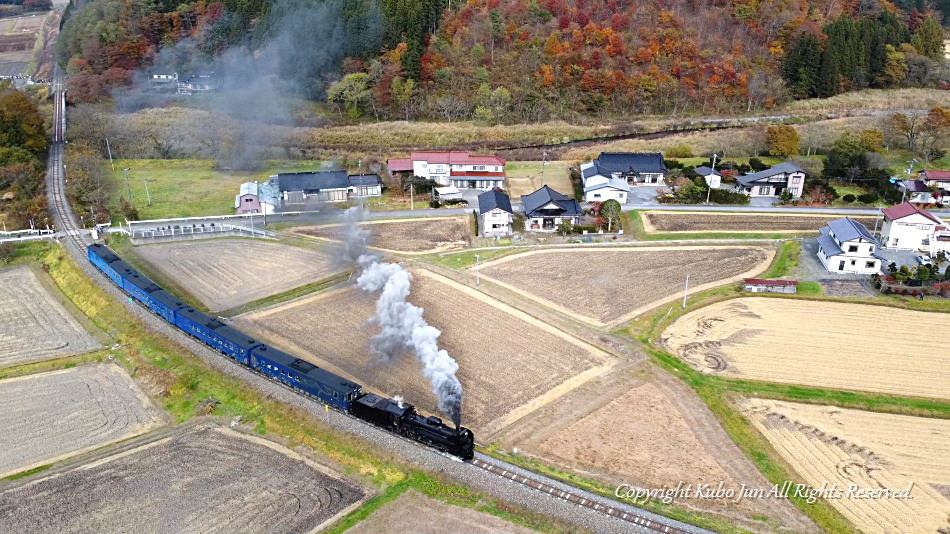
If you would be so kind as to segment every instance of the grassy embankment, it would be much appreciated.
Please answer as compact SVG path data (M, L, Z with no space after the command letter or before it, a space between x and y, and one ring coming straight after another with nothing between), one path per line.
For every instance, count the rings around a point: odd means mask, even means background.
M788 239L798 237L814 236L816 232L812 231L804 232L797 232L793 231L785 232L701 232L679 233L649 233L645 230L640 210L634 210L625 213L628 220L624 226L625 232L631 234L637 239L643 241L693 240L712 239L739 240L754 239L767 239L771 240ZM661 211L662 208L652 208L645 211Z
M72 260L58 246L46 243L20 245L17 261L43 262L49 266L49 273L61 291L97 326L114 339L117 348L89 355L5 369L6 376L59 368L66 368L91 361L104 361L110 355L132 375L171 416L175 422L180 423L203 414L202 403L210 398L217 401L212 415L236 417L262 434L269 433L282 437L290 447L302 446L315 452L322 461L346 475L378 490L380 494L363 507L347 515L332 531L338 532L355 523L409 487L435 498L480 510L544 532L569 532L570 528L528 511L520 509L409 466L385 451L328 426L308 413L268 398L239 379L223 374L175 343L154 333L121 304L91 282ZM26 476L30 473L18 473L15 477Z
M782 461L772 447L735 408L731 400L738 396L760 397L797 402L834 405L849 408L889 413L950 419L950 403L938 400L859 392L832 390L749 380L731 379L700 373L662 348L653 344L652 340L659 338L666 327L678 318L698 308L729 299L751 295L742 291L741 284L733 284L690 295L686 308L664 306L632 322L618 332L640 342L655 364L681 379L691 387L717 417L729 436L766 477L772 483L780 484L787 480L796 480L792 469ZM950 301L931 300L922 302L909 298L891 297L872 300L824 297L818 283L803 282L797 295L756 294L760 296L776 298L805 298L866 304L876 304L925 311L950 312ZM604 496L613 497L614 488L604 483L547 463L490 447L488 452L523 467L547 474ZM792 502L827 532L848 533L858 532L825 501L810 504L794 497ZM644 507L665 515L722 532L742 532L738 528L711 517L650 500ZM771 267L760 277L767 278L781 278L787 276L797 265L801 250L798 241L789 241L781 244Z

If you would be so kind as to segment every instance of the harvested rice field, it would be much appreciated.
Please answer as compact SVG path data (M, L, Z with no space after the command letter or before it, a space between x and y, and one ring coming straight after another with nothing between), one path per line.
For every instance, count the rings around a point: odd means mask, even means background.
M347 530L346 534L498 534L531 534L537 532L492 515L469 508L447 504L431 498L410 489L369 516L354 527Z
M305 285L326 279L339 271L330 255L319 251L267 241L246 239L214 239L142 246L134 249L135 253L146 261L165 278L171 280L195 297L211 311L221 311L242 305Z
M45 287L36 273L26 266L0 270L0 366L9 366L73 355L94 350L100 347L99 343L60 302L57 295Z
M390 252L416 254L442 252L467 247L471 240L471 231L468 218L439 217L378 221L367 221L362 223L363 228L370 232L366 242L370 247ZM341 224L292 228L290 232L333 241L340 241L345 227Z
M646 233L683 233L702 232L771 233L816 231L831 221L841 217L829 214L771 213L732 213L644 211L640 213ZM873 226L876 217L870 216L856 216L851 218L866 225Z
M662 304L682 297L687 274L691 293L740 280L766 270L775 253L773 249L749 246L678 247L579 248L539 250L508 256L482 264L478 269L484 278L582 321L600 327L618 325Z
M744 484L749 487L767 486L768 482L725 433L715 416L687 386L665 373L644 373L621 364L608 373L589 382L526 417L502 432L496 441L503 450L517 449L520 454L600 482L613 489L622 482L638 488L676 487L679 483L719 485L737 490ZM816 533L821 531L790 502L779 500L749 500L736 503L722 499L683 498L676 501L677 506L711 515L730 524L755 532L774 532Z
M150 401L128 374L115 364L81 366L71 369L0 380L0 429L0 478L59 460L65 457L141 434L163 424L165 417Z
M526 195L535 191L545 184L559 192L573 198L573 186L570 180L569 161L546 161L546 163L539 161L508 161L505 167L505 176L506 188L511 198L515 200L520 199L520 195Z
M609 355L534 318L471 289L424 270L415 270L409 302L424 308L424 319L443 332L438 343L460 364L458 376L465 390L462 421L484 440L492 433L591 378L606 371L615 362ZM387 364L380 364L370 351L370 339L379 329L368 321L374 313L376 296L349 287L319 294L237 317L231 324L315 363L388 395L400 395L426 413L436 414L436 400L421 372L421 366L412 355L404 355Z
M315 532L358 506L365 497L365 491L319 465L269 441L230 430L211 426L197 426L151 442L128 445L97 460L6 487L0 494L0 531L38 534L120 532L143 534L181 533L188 534L274 533L301 534Z
M950 421L946 420L877 413L827 406L758 399L745 399L739 404L746 416L771 444L782 458L811 486L818 488L824 483L833 484L844 492L841 497L826 501L866 534L936 534L946 532L950 515ZM908 490L911 498L881 493L876 496L858 493L865 490Z
M687 363L706 373L825 388L855 390L944 399L950 398L950 351L943 336L931 334L947 330L950 315L861 304L755 297L719 302L690 312L676 320L663 334L662 342Z

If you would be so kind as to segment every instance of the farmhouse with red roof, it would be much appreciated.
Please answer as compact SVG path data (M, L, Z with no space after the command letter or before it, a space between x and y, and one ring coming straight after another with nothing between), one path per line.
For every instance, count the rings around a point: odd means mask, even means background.
M443 186L454 186L460 189L474 189L487 191L497 187L504 188L506 159L491 155L473 155L467 152L445 152L415 151L410 154L410 158L394 158L387 161L390 173L411 173L422 178L430 179Z
M914 250L927 247L937 225L942 225L942 220L909 202L905 203L884 209L884 223L881 234L883 245L888 248Z
M924 170L919 172L919 179L924 181L927 186L933 187L935 186L945 190L950 190L950 170Z

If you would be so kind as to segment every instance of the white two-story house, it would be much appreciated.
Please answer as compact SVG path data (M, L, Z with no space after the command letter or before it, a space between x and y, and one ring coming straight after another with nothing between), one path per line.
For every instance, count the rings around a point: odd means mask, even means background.
M804 189L805 171L790 162L783 162L768 169L738 177L736 187L738 192L744 193L751 197L773 197L781 195L784 190L791 192L793 198L800 198Z
M441 186L453 186L459 189L477 189L487 191L496 187L504 187L506 159L491 155L473 155L467 152L437 152L415 151L410 154L410 158L396 158L388 160L387 164L391 173L411 173L415 176L433 180Z
M595 163L585 163L580 166L581 175L584 188L584 202L601 202L613 199L622 204L626 203L629 197L630 186L626 180L612 175L606 171L601 171Z
M884 246L888 248L911 250L916 250L929 247L929 238L934 234L935 227L942 226L942 221L937 217L909 202L883 209L884 221L881 233Z
M513 212L509 196L497 189L493 189L480 194L478 198L481 235L486 237L507 236L512 234Z
M864 225L849 218L844 218L829 222L827 226L820 229L820 235L817 240L818 244L817 256L821 263L831 273L848 274L872 274L880 272L883 259L877 251L879 245L877 241Z

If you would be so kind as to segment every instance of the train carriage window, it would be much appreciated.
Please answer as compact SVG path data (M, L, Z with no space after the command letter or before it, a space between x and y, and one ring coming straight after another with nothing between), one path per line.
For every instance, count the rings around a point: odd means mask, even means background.
M333 392L333 397L336 399L338 399L338 394L337 392Z

